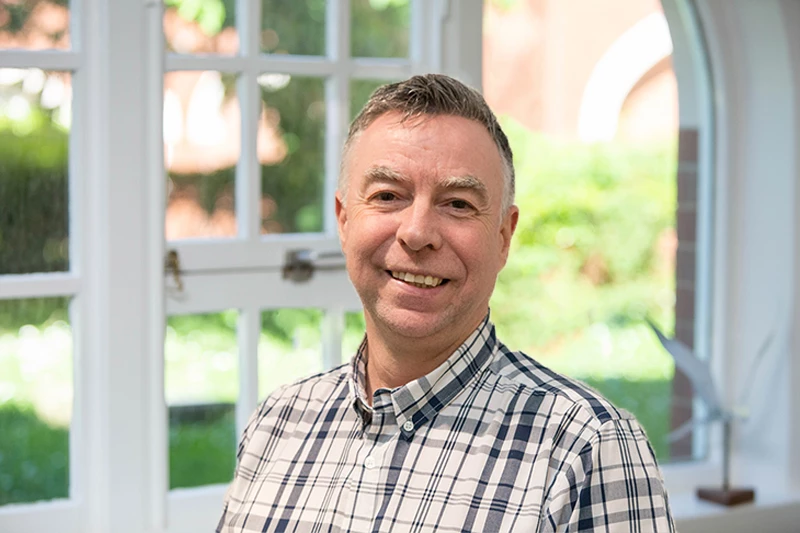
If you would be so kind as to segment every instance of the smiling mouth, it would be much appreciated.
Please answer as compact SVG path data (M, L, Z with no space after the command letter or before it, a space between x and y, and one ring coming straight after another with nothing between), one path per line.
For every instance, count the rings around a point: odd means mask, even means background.
M420 288L434 288L443 284L447 283L448 280L428 275L416 275L409 273L398 271L387 271L392 277L396 279Z

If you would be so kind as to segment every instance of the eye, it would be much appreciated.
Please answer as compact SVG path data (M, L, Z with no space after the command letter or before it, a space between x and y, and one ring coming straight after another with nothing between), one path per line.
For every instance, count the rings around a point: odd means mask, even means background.
M372 198L380 202L390 202L398 198L393 192L389 191L381 191L374 195Z
M455 209L461 211L466 210L473 209L472 205L468 202L462 199L454 199L449 202L450 206Z

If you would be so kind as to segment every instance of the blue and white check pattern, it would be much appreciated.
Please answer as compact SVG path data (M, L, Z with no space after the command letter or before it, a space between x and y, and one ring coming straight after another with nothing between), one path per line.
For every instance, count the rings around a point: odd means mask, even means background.
M633 417L581 384L550 371L523 354L509 350L497 340L489 317L439 369L398 389L375 391L372 407L364 400L366 340L350 364L282 388L270 396L252 417L239 446L239 462L226 498L217 532L384 532L388 531L501 532L675 531L662 478L643 430Z

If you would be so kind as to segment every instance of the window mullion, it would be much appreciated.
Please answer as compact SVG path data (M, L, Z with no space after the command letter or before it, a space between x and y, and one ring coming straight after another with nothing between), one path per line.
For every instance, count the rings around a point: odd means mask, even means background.
M239 350L239 392L236 404L236 431L237 437L242 434L253 411L258 402L258 352L261 324L261 310L255 306L249 306L241 309L238 319L237 331Z
M322 327L323 369L334 368L342 364L343 360L342 347L342 341L345 329L345 312L341 307L327 309L323 318Z
M259 92L257 84L261 6L259 0L239 0L237 4L237 26L241 36L241 69L237 83L240 102L241 136L240 155L236 171L236 213L239 236L253 242L260 238L260 200L261 196L260 177L260 169L256 151L257 143L259 108ZM220 57L219 62L231 61Z
M36 68L44 70L73 71L77 70L81 65L81 58L79 54L73 51L46 50L42 51L18 50L0 50L0 65L4 68L17 68L21 69Z
M145 26L145 72L146 84L144 104L146 108L146 121L144 127L148 133L144 148L147 168L147 208L143 213L147 230L146 243L148 256L151 260L146 263L146 282L150 287L146 296L147 315L146 328L148 386L147 391L148 457L148 492L146 496L149 503L150 526L157 531L167 524L168 454L165 444L168 440L168 416L165 398L164 345L165 323L165 297L163 259L165 255L164 231L165 223L165 170L163 145L163 105L165 49L163 26L163 4L159 2L147 3Z
M340 0L328 2L326 17L326 45L327 55L334 63L333 74L326 82L326 96L325 177L324 198L329 200L323 203L324 217L324 230L329 237L336 237L337 227L333 198L338 185L340 151L345 139L349 121L349 89L351 68L350 47L350 0Z

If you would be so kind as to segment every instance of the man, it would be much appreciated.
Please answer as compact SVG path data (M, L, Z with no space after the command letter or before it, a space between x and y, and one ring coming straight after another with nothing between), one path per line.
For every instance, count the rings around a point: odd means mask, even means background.
M352 125L345 145L336 208L340 238L350 277L363 303L366 323L366 338L350 364L276 390L253 415L240 444L238 466L226 499L218 532L307 531L517 531L674 531L662 480L644 432L635 420L586 387L550 371L523 354L510 351L496 338L487 307L498 273L505 264L517 219L511 147L481 95L445 75L426 75L378 88Z

